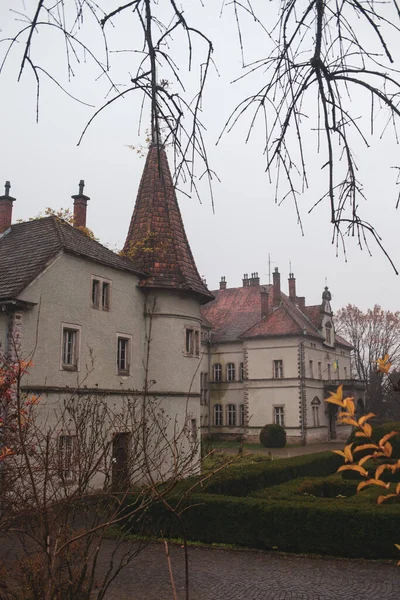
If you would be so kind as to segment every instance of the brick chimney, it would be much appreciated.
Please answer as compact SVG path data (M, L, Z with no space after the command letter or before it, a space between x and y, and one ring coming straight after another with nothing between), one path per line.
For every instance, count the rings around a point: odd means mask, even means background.
M79 187L79 195L73 195L72 198L74 201L74 216L73 225L75 228L82 227L86 227L86 223L87 201L91 199L82 193L85 185L84 180L80 180Z
M12 219L13 202L16 200L8 194L11 186L9 181L6 181L5 186L5 194L2 196L0 196L0 234L4 233L8 229L11 227Z
M248 277L248 275L246 272L243 276L242 283L243 283L243 287L246 287L250 285L250 281Z
M226 290L227 286L227 284L225 276L222 276L219 285L219 289L222 290Z
M289 276L288 282L289 292L289 296L290 300L294 303L296 302L296 280L293 273L290 273Z
M299 309L303 311L304 311L305 307L305 297L297 297L297 304Z
M278 267L275 267L275 269L273 273L273 306L274 308L279 306L281 301L281 293L280 278L280 274L278 270Z
M261 318L264 318L268 316L269 309L268 304L269 295L267 289L268 288L263 287L260 289L261 303Z
M258 272L255 272L251 274L251 277L249 282L250 286L258 286L260 283L260 279L258 275Z

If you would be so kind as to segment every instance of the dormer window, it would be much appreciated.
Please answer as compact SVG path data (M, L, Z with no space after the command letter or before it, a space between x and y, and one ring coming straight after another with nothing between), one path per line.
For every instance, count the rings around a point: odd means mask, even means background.
M332 325L329 321L327 324L326 322L325 329L326 343L331 345L332 343Z

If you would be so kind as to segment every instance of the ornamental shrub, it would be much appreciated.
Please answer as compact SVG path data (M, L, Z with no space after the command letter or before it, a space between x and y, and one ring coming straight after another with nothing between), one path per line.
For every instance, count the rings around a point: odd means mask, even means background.
M390 443L392 446L393 450L391 458L396 459L400 459L400 422L387 422L373 427L372 433L371 437L374 443L378 443L381 438L393 431L399 431L398 435L390 439ZM357 430L354 430L348 439L347 444L354 443L353 450L358 445L365 444L367 440L355 436ZM370 453L370 450L358 452L356 456L359 459Z
M268 424L261 430L260 437L260 442L264 447L269 448L281 448L285 447L286 443L286 434L285 430L281 425L275 424Z

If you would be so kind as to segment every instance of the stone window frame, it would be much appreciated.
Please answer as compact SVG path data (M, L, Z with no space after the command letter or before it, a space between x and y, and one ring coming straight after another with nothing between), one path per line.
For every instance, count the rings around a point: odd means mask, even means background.
M188 326L184 328L184 355L188 357L194 357L198 358L200 354L200 330L192 326Z
M283 359L274 359L273 362L273 378L275 379L279 379L284 378L283 361Z
M212 368L213 370L213 381L216 382L222 382L222 367L221 363L214 363Z
M111 308L111 300L112 280L104 277L95 275L91 275L91 289L90 291L91 295L90 299L92 309L99 310L109 312Z
M60 370L65 371L71 371L75 372L80 370L81 339L82 326L77 324L62 322L61 325L61 341L60 345L61 349L60 360ZM67 361L66 349L67 337L68 333L73 335L72 361L69 357Z
M228 362L226 366L226 381L229 382L234 382L236 379L236 368L235 363L231 362Z
M275 404L277 405L273 405L273 423L276 424L280 425L285 428L285 405L283 404Z
M237 424L237 409L236 404L232 403L229 403L226 408L226 422L228 427L235 427Z
M216 403L213 407L213 425L216 427L222 427L223 425L223 411L222 404L221 404Z
M126 377L130 376L131 370L132 348L132 335L124 333L117 332L116 337L116 375ZM120 345L120 341L126 342L127 346L125 349L125 362L126 360L125 368L121 367Z

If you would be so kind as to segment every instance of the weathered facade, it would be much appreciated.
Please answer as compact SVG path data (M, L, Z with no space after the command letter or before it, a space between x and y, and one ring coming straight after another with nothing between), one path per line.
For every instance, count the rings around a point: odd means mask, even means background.
M5 196L0 197L0 351L3 356L33 361L34 365L23 378L23 389L41 397L41 405L48 423L55 417L59 403L72 394L106 398L110 406L120 407L127 397L157 398L158 413L165 423L165 439L172 439L177 432L187 428L189 441L195 441L200 419L199 380L196 376L200 359L201 304L213 298L198 274L186 236L164 150L154 145L149 150L124 250L120 257L86 235L86 212L88 197L83 194L83 181L74 200L74 228L54 216L12 225L12 201L7 184ZM129 432L115 430L115 440L125 439ZM116 460L123 454L116 443Z
M247 440L258 441L260 431L265 424L277 423L285 426L288 442L305 444L347 437L350 428L336 425L336 408L323 400L342 383L345 396L355 396L358 402L364 398L364 384L351 379L350 345L335 333L330 291L325 287L320 305L306 306L304 297L297 296L294 274L289 275L289 296L281 292L280 273L275 269L272 285L261 285L257 273L244 277L242 288L228 288L224 277L215 293L215 299L203 307L202 311L207 324L204 331L211 331L204 347L201 382L207 381L208 392L202 394L201 424L203 433L216 438L237 438L245 434Z

